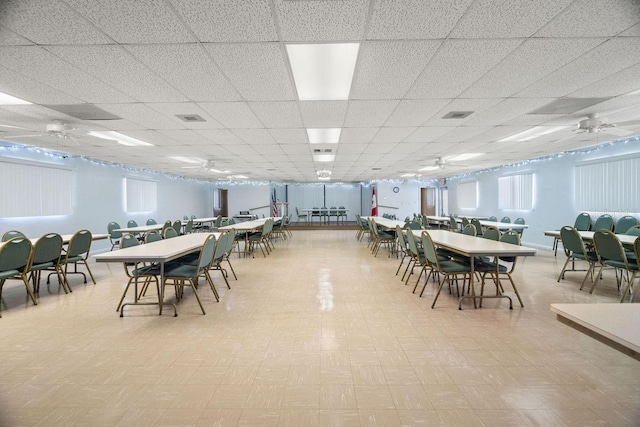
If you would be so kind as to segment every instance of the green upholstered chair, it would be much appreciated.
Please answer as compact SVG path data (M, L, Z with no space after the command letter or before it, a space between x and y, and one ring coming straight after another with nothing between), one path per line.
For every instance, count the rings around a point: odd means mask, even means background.
M142 265L138 266L137 263L130 263L124 262L123 265L125 274L128 278L128 281L121 298L115 311L120 311L122 316L122 304L131 285L134 284L134 291L136 294L136 300L139 298L137 289L138 281L139 279L143 279L141 283L142 286L140 295L144 294L148 285L151 281L155 281L156 285L157 295L160 296L159 282L158 277L160 274L160 268L156 265ZM140 243L136 237L130 234L124 234L121 239L119 247L122 249L138 246Z
M146 224L147 225L156 225L157 223L155 219L149 218L151 219L147 219Z
M599 281L596 279L600 277L604 268L614 268L616 272L616 279L618 290L623 289L620 302L623 302L638 272L639 267L637 261L633 262L629 262L623 246L618 238L612 231L605 229L600 229L595 231L594 236L594 244L596 252L598 256L600 267L590 291L591 294ZM626 282L626 286L622 285Z
M570 226L565 226L560 230L562 242L565 254L567 258L557 280L559 283L561 279L563 279L567 271L578 271L575 268L575 261L586 261L588 264L588 268L581 271L587 271L582 281L580 289L583 287L587 277L591 276L592 284L594 279L593 275L596 265L598 262L598 257L596 253L588 250L578 230ZM573 267L569 270L567 268L571 261Z
M635 217L627 215L618 219L615 225L614 229L616 234L626 234L629 229L639 224Z
M83 265L89 274L94 285L97 284L90 269L88 262L89 253L92 241L92 233L88 230L80 230L73 234L73 235L69 241L65 255L62 259L62 263L64 267L64 277L66 281L68 290L71 291L68 279L69 274L78 274L82 275L85 283L87 283L87 279L86 274L78 270L78 265ZM69 265L73 265L74 269L71 273L68 270Z
M58 233L47 233L39 238L33 246L33 251L29 275L35 293L39 293L39 288L42 271L51 270L57 275L59 285L60 285L66 293L70 292L64 279L64 274L61 263L62 250L63 246L63 239Z
M297 207L295 207L297 218L297 222L302 222L300 221L308 222L309 220L309 215L306 213L300 213L299 208Z
M28 294L35 306L37 302L28 280L29 267L32 250L32 245L29 239L22 237L15 237L0 244L0 301L4 283L9 279L20 279L24 284Z
M26 238L26 237L22 232L15 230L11 230L4 233L1 240L3 242L5 242L12 239L12 238L19 237Z
M599 216L593 226L593 230L595 231L600 230L606 230L613 231L614 227L614 221L611 215L607 214L604 214Z
M109 236L109 240L111 244L111 250L113 250L118 244L119 246L119 240L122 236L122 232L118 231L114 231L121 228L119 224L113 221L108 223L107 229Z

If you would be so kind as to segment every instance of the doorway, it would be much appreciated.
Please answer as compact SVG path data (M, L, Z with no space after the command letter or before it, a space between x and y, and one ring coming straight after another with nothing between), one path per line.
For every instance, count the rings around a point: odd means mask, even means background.
M214 192L213 215L214 217L219 215L224 217L228 217L228 189L215 189Z
M421 191L421 215L435 216L436 212L436 187L424 187L420 189Z

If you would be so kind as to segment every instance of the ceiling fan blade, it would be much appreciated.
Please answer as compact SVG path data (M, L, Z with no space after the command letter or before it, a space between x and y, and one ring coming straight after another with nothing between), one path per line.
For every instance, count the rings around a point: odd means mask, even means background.
M628 126L631 127L636 126L640 126L640 120L632 120L630 121L616 122L616 126L620 127L624 127L623 128Z
M81 145L78 141L77 139L70 135L67 135L67 138L72 140L75 144L79 146Z
M629 130L617 127L609 127L601 130L602 132L610 134L617 136L627 136L633 133L634 132Z
M6 136L5 138L9 139L12 138L19 138L36 137L45 136L48 134L32 134L28 135L14 135Z

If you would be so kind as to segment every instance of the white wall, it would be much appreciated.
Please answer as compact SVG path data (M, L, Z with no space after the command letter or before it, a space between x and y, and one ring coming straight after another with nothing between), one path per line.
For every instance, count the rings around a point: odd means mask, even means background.
M270 185L254 184L234 184L227 187L219 187L228 189L228 203L229 207L228 212L229 216L237 215L241 211L248 211L252 214L260 217L265 216L271 216L271 191L272 187Z
M210 183L180 179L156 173L128 170L116 165L108 165L79 158L66 158L45 154L34 149L12 149L0 148L0 157L61 165L71 168L75 171L75 190L74 213L68 216L17 218L0 218L0 235L9 230L18 230L30 237L38 237L48 232L56 232L62 234L70 234L80 229L87 229L94 233L107 233L107 223L114 220L124 227L129 219L134 219L142 226L150 216L160 222L169 219L173 220L181 218L185 215L210 216L212 212L212 187ZM123 196L123 177L128 175L142 177L156 181L158 185L158 211L141 214L129 214L124 211ZM95 241L92 246L93 254L111 248L107 241ZM30 189L24 188L26 198Z
M436 185L432 182L423 182L408 181L403 183L380 182L376 183L377 187L376 190L377 194L378 214L380 217L384 214L396 215L399 220L404 220L407 216L413 218L413 214L421 214L420 200L422 187L431 186ZM398 187L398 193L393 192L393 187Z
M574 205L574 190L573 167L576 163L616 156L640 153L640 143L634 142L612 144L587 152L577 152L560 156L526 162L519 165L504 167L489 171L476 173L468 176L449 179L447 185L449 189L449 211L464 216L487 216L494 215L498 217L509 216L512 220L518 217L524 218L529 227L523 234L523 244L550 249L553 239L543 235L545 230L556 230L565 225L573 225L576 217L580 212ZM534 172L534 206L532 211L511 211L498 209L498 177L518 173ZM463 210L458 207L455 188L458 183L474 179L479 182L478 195L479 207L474 210ZM628 179L640 179L640 173ZM640 220L640 215L636 213L636 217Z

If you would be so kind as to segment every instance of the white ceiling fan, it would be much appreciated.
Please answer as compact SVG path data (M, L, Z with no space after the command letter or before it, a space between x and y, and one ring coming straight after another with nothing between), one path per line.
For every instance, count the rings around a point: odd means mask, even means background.
M419 170L422 171L431 171L441 169L445 169L449 166L469 166L466 164L450 161L446 158L442 157L438 157L434 160L433 165L429 165L424 167Z
M231 171L216 169L215 167L215 163L213 160L209 159L202 163L203 164L187 166L183 166L182 169L190 169L196 171L203 170L210 171L216 173L228 173Z
M72 131L77 130L67 123L61 120L54 120L54 121L45 125L45 133L24 134L14 135L6 135L5 138L10 140L16 138L25 138L45 136L49 136L54 137L60 139L73 141L75 144L80 145L76 138L72 135Z
M587 118L579 121L578 128L573 130L576 133L593 133L604 132L619 136L627 136L633 133L633 130L625 129L624 126L636 126L640 125L640 120L622 122L618 123L609 123L606 118L599 118L596 113L587 114Z

